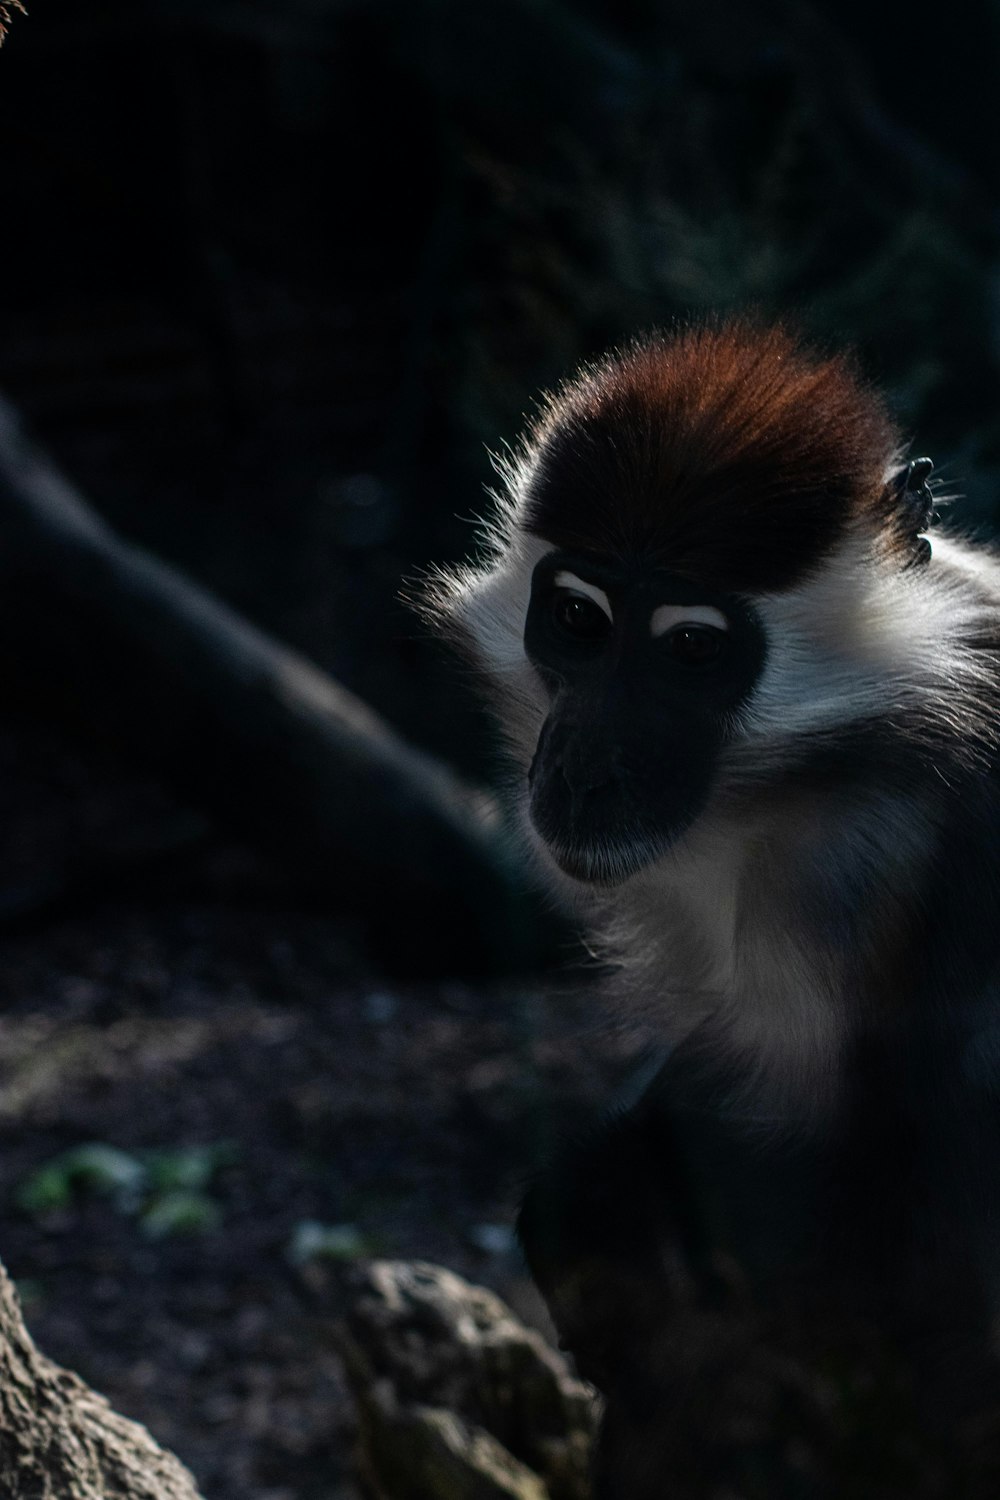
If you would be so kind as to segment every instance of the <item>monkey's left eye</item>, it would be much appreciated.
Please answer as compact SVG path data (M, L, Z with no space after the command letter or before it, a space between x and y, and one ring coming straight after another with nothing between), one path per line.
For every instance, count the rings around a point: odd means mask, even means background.
M595 643L606 639L611 633L612 623L604 609L588 596L568 591L560 591L555 594L551 608L552 618L560 633L582 642Z
M726 632L713 627L697 623L686 623L675 626L663 638L664 646L674 660L689 666L702 666L714 663L720 656L728 639Z

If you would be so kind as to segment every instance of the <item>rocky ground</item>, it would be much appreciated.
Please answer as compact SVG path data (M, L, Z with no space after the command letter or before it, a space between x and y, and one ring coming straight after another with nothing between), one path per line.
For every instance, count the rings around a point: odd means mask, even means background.
M76 1371L189 1463L209 1500L353 1500L351 1407L332 1337L333 1312L305 1292L298 1267L309 1256L372 1254L431 1259L498 1290L531 1321L543 1318L512 1241L511 1224L522 1181L559 1120L601 1098L629 1062L630 1042L595 1029L589 1004L534 982L491 989L461 983L387 984L330 911L297 909L279 883L248 854L208 838L164 875L140 869L105 896L68 877L60 903L31 917L26 897L69 848L113 847L116 828L177 816L149 787L82 763L38 732L19 726L5 735L2 801L9 908L14 910L0 956L0 1253L21 1289L29 1325L43 1350Z

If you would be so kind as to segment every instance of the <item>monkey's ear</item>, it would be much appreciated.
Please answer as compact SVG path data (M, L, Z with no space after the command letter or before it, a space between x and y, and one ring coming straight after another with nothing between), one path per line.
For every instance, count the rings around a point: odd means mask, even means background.
M924 456L913 460L893 475L887 486L886 498L894 515L897 530L910 555L904 566L920 566L930 560L931 544L922 534L937 522L931 476L934 469L933 460Z

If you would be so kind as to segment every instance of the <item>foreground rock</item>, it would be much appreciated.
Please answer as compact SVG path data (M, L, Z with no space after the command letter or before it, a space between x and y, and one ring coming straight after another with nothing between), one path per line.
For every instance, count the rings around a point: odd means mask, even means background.
M16 1293L7 1273L0 1266L0 1495L5 1500L200 1500L193 1479L176 1458L160 1449L144 1428L114 1412L106 1401L76 1376L55 1365L38 1351L24 1325Z
M498 1297L443 1268L420 1262L377 1261L353 1266L345 1275L347 1306L341 1330L342 1348L359 1415L361 1459L366 1484L380 1500L589 1500L589 1456L595 1421L594 1396L539 1334L525 1327Z

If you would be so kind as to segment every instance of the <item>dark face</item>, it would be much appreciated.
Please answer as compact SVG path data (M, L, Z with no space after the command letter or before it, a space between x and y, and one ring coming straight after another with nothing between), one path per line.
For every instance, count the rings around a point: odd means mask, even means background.
M708 800L720 749L726 741L734 712L747 698L764 664L764 637L753 611L741 600L655 569L627 568L560 551L543 559L535 569L524 637L526 653L545 685L551 704L529 773L531 820L557 862L569 874L587 882L615 883L657 857L696 819Z

